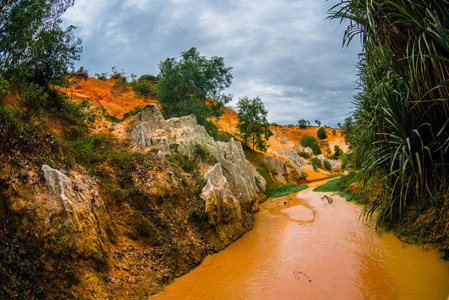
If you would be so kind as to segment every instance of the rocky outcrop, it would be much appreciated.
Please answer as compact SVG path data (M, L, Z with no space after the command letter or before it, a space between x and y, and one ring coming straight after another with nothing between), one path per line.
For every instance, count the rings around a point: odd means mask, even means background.
M59 199L66 216L63 224L69 225L70 224L75 226L78 228L80 224L79 223L76 212L71 201L65 196L65 190L68 185L68 180L66 176L59 171L51 168L47 165L42 166L43 175L45 179L47 185L52 195ZM48 225L50 221L51 215L50 213L45 222ZM55 207L59 207L55 200L53 203Z
M279 183L293 183L297 184L302 180L306 179L308 173L302 168L308 164L303 158L298 155L295 149L292 148L288 149L281 149L270 151L270 156L265 156L264 158L267 163L275 170L274 179Z
M165 154L170 152L170 145L177 145L174 150L190 161L196 161L202 166L211 166L203 176L207 182L203 190L202 197L206 203L206 212L209 218L209 223L214 227L220 238L228 244L237 238L252 227L252 214L258 210L259 202L265 200L264 192L266 185L264 178L260 175L245 157L241 143L233 139L229 142L216 142L208 134L203 126L198 125L194 115L164 120L155 104L151 104L142 109L141 113L137 114L127 125L127 135L131 142L136 148L147 149L155 148Z
M329 171L337 173L341 173L342 171L341 161L340 160L336 160L330 159L326 157L322 154L319 155L315 157L321 161L321 168L326 169L326 165L330 166L330 170Z
M207 213L209 223L213 226L223 226L223 224L232 222L235 223L240 223L242 217L240 204L231 191L227 180L222 171L221 164L218 163L214 166L209 168L208 172L203 176L207 181L206 185L203 189L201 197L205 200L206 206L205 212ZM231 234L232 237L235 234ZM239 226L234 226L235 228Z

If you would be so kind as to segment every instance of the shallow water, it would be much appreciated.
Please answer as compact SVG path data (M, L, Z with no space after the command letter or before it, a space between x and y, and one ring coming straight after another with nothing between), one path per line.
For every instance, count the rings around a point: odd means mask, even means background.
M447 299L449 292L449 263L440 259L437 249L433 248L427 250L418 246L404 245L392 234L386 233L379 236L375 233L373 225L359 221L361 207L332 194L311 191L318 183L314 183L307 190L284 197L272 199L261 205L260 211L256 213L254 229L219 253L207 257L202 264L187 274L177 279L161 293L150 298L163 299L417 299ZM332 197L334 203L330 205L321 197L325 194Z

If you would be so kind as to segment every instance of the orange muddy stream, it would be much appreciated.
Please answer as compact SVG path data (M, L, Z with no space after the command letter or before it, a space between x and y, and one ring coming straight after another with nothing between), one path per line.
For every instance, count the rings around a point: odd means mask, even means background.
M440 259L437 249L424 250L423 247L406 245L389 233L385 233L380 236L376 234L372 225L359 221L361 207L338 196L311 190L321 183L312 183L308 190L280 198L270 199L261 206L259 212L255 214L254 228L224 250L205 259L202 264L187 274L177 279L162 292L149 298L166 299L341 299L447 299L449 292L449 263ZM332 197L333 202L330 206L321 197L326 194Z

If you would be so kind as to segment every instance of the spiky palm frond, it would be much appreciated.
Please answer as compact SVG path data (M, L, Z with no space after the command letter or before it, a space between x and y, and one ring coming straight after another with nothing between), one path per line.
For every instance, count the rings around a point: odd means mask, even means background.
M367 215L372 216L374 211L378 211L378 224L391 223L402 218L407 209L430 195L433 190L448 188L447 164L449 159L449 0L343 0L330 9L330 19L349 20L350 23L343 38L343 44L347 45L358 34L361 38L364 49L359 67L360 86L361 91L355 98L354 102L356 109L353 114L356 126L352 140L354 150L362 152L365 159L363 166L365 178L378 178L385 190L367 206Z

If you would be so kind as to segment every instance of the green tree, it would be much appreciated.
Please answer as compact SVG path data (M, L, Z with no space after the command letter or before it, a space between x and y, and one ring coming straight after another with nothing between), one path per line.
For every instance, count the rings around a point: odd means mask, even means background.
M328 137L327 136L326 131L324 127L322 127L317 130L317 135L320 139L324 139Z
M180 59L168 58L164 61L160 63L159 84L158 82L159 94L159 101L161 105L161 112L166 118L179 117L190 114L194 114L199 124L204 126L208 132L212 133L217 129L211 119L220 117L224 112L224 105L231 100L231 96L221 93L225 88L229 87L232 81L231 67L226 67L222 57L212 57L210 60L200 54L194 46L188 50L181 53Z
M158 77L150 74L145 74L141 75L138 79L138 81L139 83L143 81L158 81Z
M315 137L306 135L302 137L300 142L303 147L309 147L312 149L313 153L317 155L321 154L321 150L319 146Z
M237 127L243 136L244 142L247 145L251 144L253 150L256 148L262 151L266 151L268 147L266 142L273 134L270 129L270 125L267 120L267 116L268 112L265 108L263 103L259 97L252 99L245 97L240 99L237 105L238 107L238 116L239 122Z
M302 128L306 128L308 123L307 124L307 120L303 119L299 119L301 120L298 120L299 127Z
M63 83L68 67L73 67L73 61L79 59L79 55L82 50L80 39L75 38L73 31L76 27L70 26L64 30L60 27L61 21L61 15L75 2L71 0L40 0L36 1L26 0L4 0L0 6L0 66L6 78L17 85L27 85L31 82L47 88L48 84L58 85Z
M315 123L320 127L322 123L320 120L315 120Z

